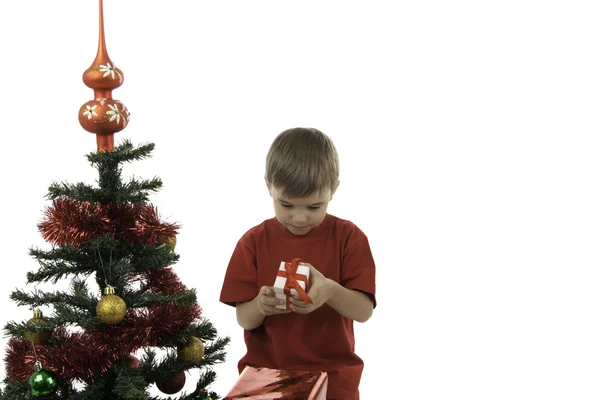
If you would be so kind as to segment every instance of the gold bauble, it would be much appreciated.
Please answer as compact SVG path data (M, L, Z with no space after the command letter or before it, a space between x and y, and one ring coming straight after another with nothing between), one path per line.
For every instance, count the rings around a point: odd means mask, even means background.
M173 237L166 238L164 242L166 246L172 250L174 250L176 246L177 240L176 236L171 236Z
M31 342L35 345L43 345L47 344L50 338L51 334L51 330L42 330L37 332L29 331L25 331L25 337L29 343ZM45 321L42 313L39 309L35 309L33 318L32 318L26 323L31 324L35 324L40 323Z
M111 325L120 323L126 314L126 304L124 300L114 294L114 288L108 285L105 289L103 298L98 303L96 309L97 316L105 323Z
M178 346L178 357L181 362L186 363L195 363L200 362L203 356L205 351L203 342L198 338L193 336L189 338L189 339L186 345Z

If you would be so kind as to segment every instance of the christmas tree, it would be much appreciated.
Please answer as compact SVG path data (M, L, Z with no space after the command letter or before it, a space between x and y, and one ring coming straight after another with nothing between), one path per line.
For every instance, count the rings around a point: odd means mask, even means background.
M86 157L98 173L97 185L61 183L51 183L48 194L49 204L38 227L43 239L51 245L50 249L31 248L30 254L40 264L38 269L27 274L27 284L51 285L70 278L69 290L15 290L9 298L20 306L28 305L34 314L19 322L8 322L4 331L10 337L5 357L6 375L0 399L13 400L31 399L110 400L159 399L167 396L153 397L147 392L153 384L166 395L180 392L186 381L186 371L200 369L200 375L194 392L180 394L179 399L219 399L218 395L208 389L217 376L210 367L224 360L228 338L219 338L213 324L202 316L195 291L186 288L171 268L180 259L175 250L179 225L160 220L157 208L149 203L149 196L162 188L160 178L123 180L122 175L123 164L149 158L155 146L151 143L134 146L128 139L114 147L114 133L123 129L129 121L129 112L120 101L112 99L112 90L123 83L123 74L108 57L104 40L102 0L100 0L100 40L96 60L84 74L84 83L94 90L94 100L84 103L79 113L80 125L97 136L97 150Z

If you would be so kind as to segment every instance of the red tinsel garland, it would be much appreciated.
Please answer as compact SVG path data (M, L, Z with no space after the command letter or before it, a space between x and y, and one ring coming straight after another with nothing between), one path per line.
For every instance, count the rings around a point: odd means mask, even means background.
M200 318L202 310L197 303L187 308L170 304L156 305L145 308L129 308L125 317L119 325L106 325L83 332L68 332L63 326L53 330L53 336L60 345L36 346L37 357L45 367L55 372L63 380L81 379L87 383L107 371L139 348L155 346L163 340L173 336ZM135 205L127 203L92 204L59 197L45 212L45 218L38 226L45 240L56 245L82 246L86 241L104 235L108 235L131 246L141 244L154 245L176 235L179 225L161 222L154 207ZM11 338L5 359L7 377L12 380L26 381L34 370L35 357L31 344L23 339ZM156 271L146 271L130 278L145 281L149 292L157 294L177 295L187 290L171 268L166 267Z
M201 308L196 302L191 308L180 307L173 304L157 305L144 309L129 309L124 319L120 324L112 326L103 326L99 329L93 329L83 332L69 332L63 327L55 328L53 335L62 345L36 346L37 355L44 367L54 371L62 380L81 379L85 381L91 381L136 350L143 347L155 346L164 338L170 337L200 318ZM9 379L13 380L26 381L33 372L35 359L33 350L30 343L22 339L10 338L9 349L6 356L6 372ZM149 290L154 293L177 295L187 289L169 267L158 271L150 271L146 274Z
M159 270L150 270L145 273L148 286L154 294L164 294L177 295L182 293L188 289L186 287L178 278L171 268L163 268Z
M161 222L155 207L148 205L143 206L126 203L93 204L64 198L58 198L44 211L45 219L37 225L45 240L58 246L72 245L78 247L82 245L88 240L107 234L132 246L139 244L155 244L176 235L180 226L176 224Z

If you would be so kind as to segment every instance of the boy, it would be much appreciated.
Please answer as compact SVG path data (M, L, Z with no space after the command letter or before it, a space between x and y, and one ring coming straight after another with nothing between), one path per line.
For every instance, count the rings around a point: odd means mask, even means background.
M239 373L247 366L287 370L310 371L323 371L328 373L328 387L327 398L333 400L358 400L363 361L354 353L353 321L364 322L369 319L376 304L375 293L375 266L367 238L363 232L351 222L327 214L327 207L339 184L339 162L337 152L331 139L318 130L310 128L292 128L277 135L267 155L265 181L274 203L275 218L269 219L245 233L238 242L227 269L220 297L221 302L236 307L237 321L244 330L247 353L238 363ZM293 258L301 258L311 271L307 293L312 302L306 305L299 297L291 299L291 311L275 307L285 301L276 298L273 286L281 261L291 262Z

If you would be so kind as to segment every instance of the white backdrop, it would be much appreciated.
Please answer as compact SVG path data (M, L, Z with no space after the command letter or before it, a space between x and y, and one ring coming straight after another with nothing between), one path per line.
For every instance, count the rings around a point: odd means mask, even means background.
M174 268L186 286L197 288L204 315L215 324L221 336L231 336L227 362L215 368L220 376L213 389L224 395L237 378L236 363L244 352L242 330L236 324L234 310L217 302L224 272L236 240L249 228L274 214L262 180L264 157L273 138L284 129L297 126L317 127L335 139L342 163L342 183L328 211L353 221L369 235L378 269L378 306L369 322L356 325L357 351L367 363L360 388L364 399L597 399L600 394L599 251L600 236L599 121L600 99L600 8L597 1L316 1L105 1L106 38L110 57L125 73L125 83L113 93L132 113L130 125L115 138L157 144L153 158L125 168L125 176L162 177L165 189L151 199L166 220L183 224L177 247L182 259ZM97 1L0 1L0 126L4 152L0 158L2 225L2 326L9 320L28 320L30 312L7 299L14 287L24 288L26 272L38 267L28 255L29 246L46 246L35 228L47 203L44 196L51 181L93 182L96 177L83 155L95 149L95 137L78 126L78 107L93 97L80 78L94 60L97 46Z

